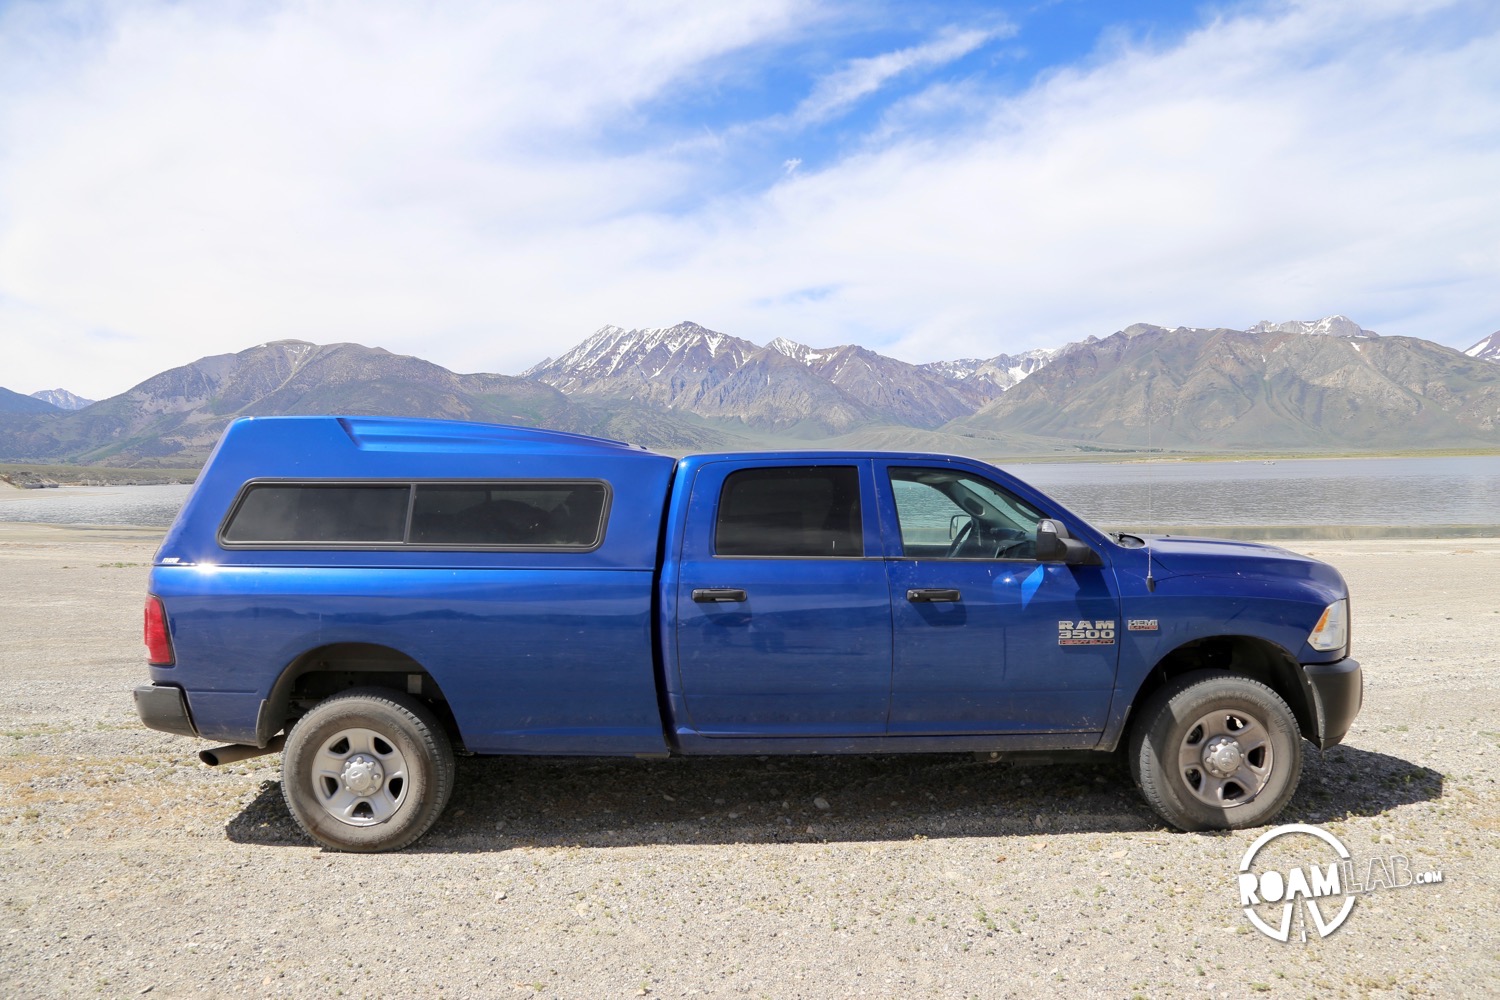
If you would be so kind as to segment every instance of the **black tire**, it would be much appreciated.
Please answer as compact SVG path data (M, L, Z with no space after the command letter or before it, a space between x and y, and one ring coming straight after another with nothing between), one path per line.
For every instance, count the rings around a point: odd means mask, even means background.
M378 687L348 690L319 703L298 721L287 737L282 760L282 791L291 814L312 838L330 849L352 852L377 852L401 849L421 837L441 815L454 785L454 757L447 733L426 705L404 694Z
M1296 720L1284 700L1265 684L1240 676L1202 670L1175 678L1145 701L1132 727L1126 754L1133 778L1151 808L1169 824L1184 831L1235 829L1263 825L1280 812L1295 793L1302 767L1302 743Z

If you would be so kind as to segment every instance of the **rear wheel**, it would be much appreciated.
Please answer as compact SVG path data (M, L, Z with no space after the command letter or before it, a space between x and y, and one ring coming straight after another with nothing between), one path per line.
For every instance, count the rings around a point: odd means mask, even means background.
M287 738L282 761L282 793L294 817L306 832L324 846L340 851L375 852L404 848L424 834L442 813L453 787L454 758L447 734L426 705L406 695L384 689L368 688L348 691L322 701L298 721Z
M1127 756L1134 779L1151 807L1168 823L1183 830L1231 829L1262 825L1278 814L1294 794L1302 771L1301 740L1294 716L1282 698L1266 685L1244 677L1196 671L1176 679L1146 701L1132 729Z

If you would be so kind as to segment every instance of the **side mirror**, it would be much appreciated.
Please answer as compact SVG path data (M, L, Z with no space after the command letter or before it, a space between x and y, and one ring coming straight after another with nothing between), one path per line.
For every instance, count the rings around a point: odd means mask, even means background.
M1036 534L1035 553L1038 561L1048 562L1063 561L1067 549L1063 543L1063 536L1059 534L1060 525L1049 519L1043 519L1037 525ZM1067 529L1061 528L1064 533Z
M1087 565L1100 563L1099 557L1092 549L1082 542L1071 538L1065 525L1052 519L1043 519L1037 525L1035 549L1038 562L1060 562L1071 565Z

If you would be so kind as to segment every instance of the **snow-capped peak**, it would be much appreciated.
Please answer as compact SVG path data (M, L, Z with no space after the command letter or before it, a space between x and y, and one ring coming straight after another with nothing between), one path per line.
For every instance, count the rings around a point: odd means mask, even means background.
M816 365L832 357L844 348L830 348L816 349L783 337L777 337L767 344L767 348L808 366Z
M1478 342L1463 352L1467 355L1479 359L1500 362L1500 331L1496 331Z
M1361 327L1346 316L1335 314L1318 320L1310 321L1295 320L1276 323L1269 321L1262 321L1249 328L1246 332L1255 334L1278 333L1330 336L1352 338L1373 338L1379 335Z
M767 348L794 360L805 361L808 354L812 353L812 349L805 345L783 337L778 336L767 344Z
M973 380L984 380L1003 391L1012 387L1056 358L1066 348L1038 348L1015 355L1002 354L988 359L970 358L929 363L920 367L954 381L965 382Z
M287 354L296 355L304 354L316 349L317 345L309 342L295 339L282 339L259 344L253 349L280 348Z
M63 410L78 410L90 405L96 401L81 397L63 388L38 391L30 394L31 398L39 399Z
M613 325L604 326L584 341L558 358L545 360L522 373L522 377L535 378L554 384L560 379L565 383L574 376L585 374L591 380L606 378L620 371L642 369L652 373L661 371L670 359L688 352L700 352L715 360L727 350L736 356L735 361L754 347L748 343L690 322L682 322L671 327L627 330Z

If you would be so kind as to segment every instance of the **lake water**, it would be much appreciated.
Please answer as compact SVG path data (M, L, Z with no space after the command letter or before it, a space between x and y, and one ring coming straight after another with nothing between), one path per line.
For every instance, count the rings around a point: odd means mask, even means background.
M1500 528L1500 455L1458 457L1311 459L1260 461L1105 463L1003 463L1005 470L1031 483L1100 527L1145 528L1155 526L1287 526L1311 530L1331 526L1413 529L1461 525ZM0 490L0 521L166 527L192 488L185 485L127 487L79 487L42 490Z
M53 489L21 490L0 488L0 521L61 524L120 525L161 527L169 526L193 487L185 484L103 487L61 487Z
M1003 467L1100 526L1193 525L1393 526L1500 525L1500 454L1490 456L1276 460L1273 464L1259 461L1030 464L1006 463Z

